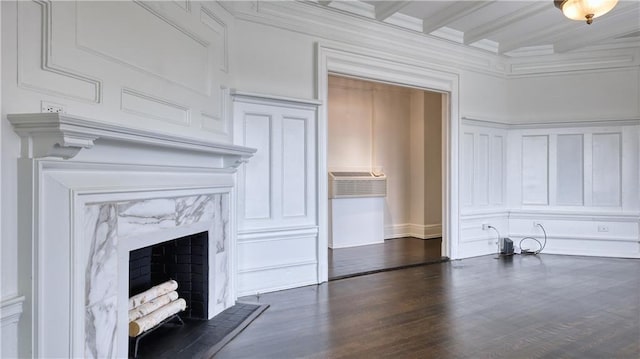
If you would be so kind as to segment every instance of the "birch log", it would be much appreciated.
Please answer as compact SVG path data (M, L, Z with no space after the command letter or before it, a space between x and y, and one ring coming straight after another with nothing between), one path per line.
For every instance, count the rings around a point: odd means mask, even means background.
M169 303L178 299L178 293L175 291L173 291L158 297L150 301L132 309L128 312L130 322L147 315L159 308Z
M178 283L174 280L170 280L160 284L151 288L144 292L138 294L129 298L129 310L133 309L137 307L169 292L174 291L178 288Z
M182 297L161 307L147 315L129 323L129 337L135 337L154 327L162 321L170 316L186 309L186 302Z

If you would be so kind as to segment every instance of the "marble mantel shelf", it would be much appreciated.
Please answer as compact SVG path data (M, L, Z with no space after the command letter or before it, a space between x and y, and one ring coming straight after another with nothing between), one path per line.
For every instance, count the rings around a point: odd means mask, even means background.
M21 155L25 158L33 158L56 157L66 159L74 158L82 149L92 148L97 140L108 140L123 143L156 148L161 147L221 156L225 158L223 168L234 168L245 162L255 153L256 149L228 144L210 142L203 140L173 135L169 134L105 123L82 117L58 113L31 113L29 114L11 114L7 116L15 131L22 139Z

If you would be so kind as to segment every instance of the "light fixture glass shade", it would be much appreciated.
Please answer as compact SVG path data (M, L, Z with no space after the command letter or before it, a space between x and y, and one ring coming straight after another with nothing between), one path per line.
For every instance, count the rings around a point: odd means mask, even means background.
M586 20L589 24L593 18L596 18L608 12L614 8L618 1L619 0L565 0L563 1L555 1L556 6L560 8L565 16L570 19L577 20Z

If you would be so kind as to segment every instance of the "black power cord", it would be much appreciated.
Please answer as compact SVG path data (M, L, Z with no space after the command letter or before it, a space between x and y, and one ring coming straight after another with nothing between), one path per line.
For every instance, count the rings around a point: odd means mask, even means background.
M545 229L543 225L539 223L537 223L537 227L538 226L542 229L544 236L544 243L541 243L538 239L531 237L525 237L521 239L518 246L521 248L521 254L524 255L536 255L542 252L546 246L547 242L547 234ZM522 242L526 240L528 240L526 239L532 240L538 243L539 247L539 249L535 251L527 249L522 249Z

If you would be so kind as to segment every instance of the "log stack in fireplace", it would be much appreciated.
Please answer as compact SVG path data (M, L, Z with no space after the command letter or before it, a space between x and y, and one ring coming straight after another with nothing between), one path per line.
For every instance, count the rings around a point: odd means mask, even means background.
M162 283L129 298L129 337L137 339L135 345L134 357L137 356L138 341L145 333L176 317L181 324L182 321L177 314L186 309L186 303L185 299L179 297L177 292L178 284L175 280L170 280Z

